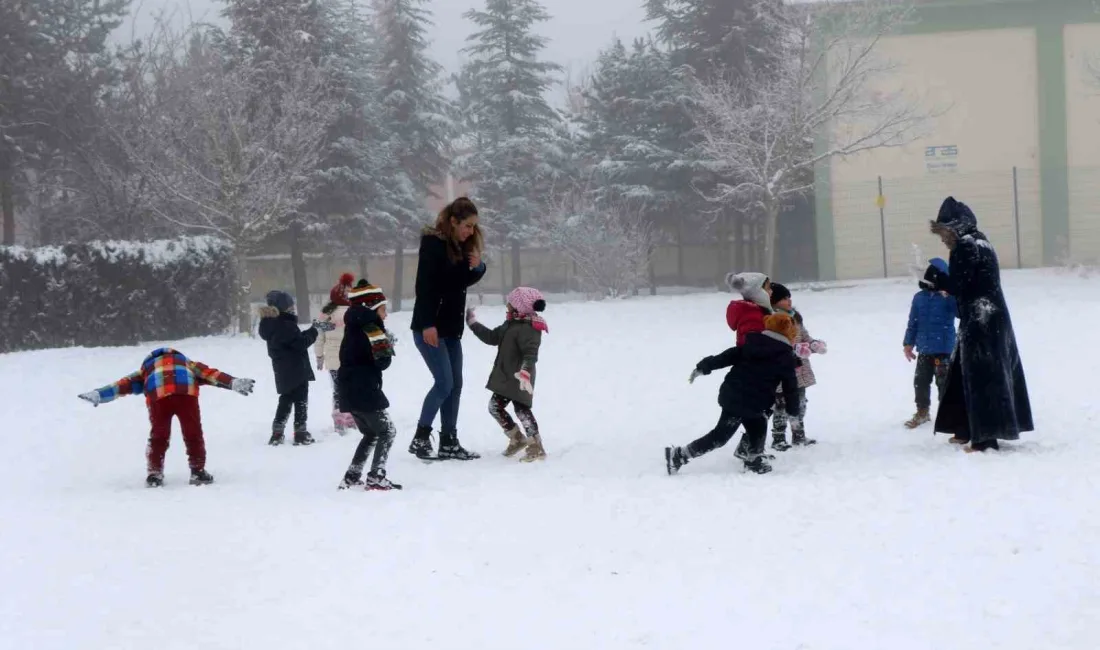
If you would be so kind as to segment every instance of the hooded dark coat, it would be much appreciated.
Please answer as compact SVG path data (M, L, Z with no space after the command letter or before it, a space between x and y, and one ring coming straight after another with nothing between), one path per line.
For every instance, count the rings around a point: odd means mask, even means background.
M986 236L978 230L975 214L964 204L949 196L941 206L936 224L951 229L958 237L958 243L951 252L949 261L950 275L939 274L933 284L956 298L960 323L957 341L935 423L935 431L969 439L971 444L997 440L1016 440L1021 432L1033 430L1032 415L1023 367L1019 355L1009 312L1001 287L998 258Z

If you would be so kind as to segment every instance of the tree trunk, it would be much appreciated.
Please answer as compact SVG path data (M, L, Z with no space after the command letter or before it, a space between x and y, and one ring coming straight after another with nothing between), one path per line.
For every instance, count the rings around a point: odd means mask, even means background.
M1 165L0 170L0 211L2 211L3 227L2 241L0 241L3 245L15 245L15 239L14 181L14 171L7 165Z
M676 281L678 286L687 286L686 278L684 256L684 229L685 227L682 215L677 221L675 234L676 240L675 242L677 251L677 277Z
M404 246L399 237L396 241L394 256L394 264L395 268L393 294L389 301L393 308L392 312L400 312L402 308L404 265Z
M307 271L302 244L302 225L296 221L289 228L290 244L290 253L297 307L298 323L311 323L311 310Z
M650 245L648 249L647 262L647 276L649 287L649 293L652 297L657 295L657 277L655 260L656 254L656 248L654 245Z
M512 283L513 287L517 287L522 286L521 259L520 251L522 247L518 241L513 241L511 245L511 257Z
M238 331L243 334L251 334L251 326L250 282L248 278L246 254L239 252L239 247L235 262L236 280L236 288L235 303L238 319Z
M765 218L764 247L764 256L763 263L764 271L770 278L774 278L776 270L775 263L776 259L777 231L779 208L779 202L775 199L770 199L767 204Z
M716 250L717 270L716 277L716 286L723 287L725 275L733 270L730 252L730 218L728 213L723 209L717 217L716 230L717 247Z

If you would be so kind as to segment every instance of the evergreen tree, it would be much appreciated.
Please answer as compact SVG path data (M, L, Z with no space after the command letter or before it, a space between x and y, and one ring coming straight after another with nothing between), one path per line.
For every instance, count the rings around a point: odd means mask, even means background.
M487 0L483 11L471 10L464 15L477 26L464 51L471 57L461 75L477 95L469 97L468 114L476 120L478 140L470 153L461 159L465 175L474 185L474 193L487 226L500 241L510 245L512 250L512 284L520 285L520 245L533 234L531 226L543 211L554 183L562 174L568 159L568 146L560 115L548 105L545 96L561 66L538 58L547 40L533 33L534 26L549 19L549 15L536 0Z

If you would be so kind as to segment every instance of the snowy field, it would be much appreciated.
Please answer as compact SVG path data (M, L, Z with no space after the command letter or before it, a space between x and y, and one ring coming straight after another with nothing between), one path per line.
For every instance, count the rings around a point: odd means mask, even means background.
M900 426L912 413L911 367L900 348L914 282L884 282L794 296L812 333L830 344L829 356L814 358L819 385L809 391L808 427L818 446L781 455L768 476L744 474L728 446L668 477L661 448L686 443L715 424L720 374L687 384L694 362L731 344L723 313L729 296L716 294L550 305L535 405L550 459L533 467L499 457L505 441L486 412L486 380L494 351L467 336L462 441L486 457L471 463L421 464L405 452L429 377L407 333L407 312L390 320L401 341L386 383L399 433L389 472L406 490L390 494L335 490L359 436L331 432L327 373L311 389L311 429L321 442L308 448L266 446L276 396L263 342L243 337L171 342L193 358L258 382L252 397L205 388L202 405L213 487L189 487L182 441L175 431L163 490L144 488L145 406L132 396L95 409L75 396L131 372L154 344L122 349L72 349L0 355L0 649L339 649L500 649L737 648L798 650L1093 649L1100 646L1100 404L1096 389L1100 347L1093 341L1100 318L1100 280L1046 271L1006 273L1005 281L1039 430L998 453L967 455L927 428L911 433ZM501 308L484 308L479 315L489 325L501 320Z

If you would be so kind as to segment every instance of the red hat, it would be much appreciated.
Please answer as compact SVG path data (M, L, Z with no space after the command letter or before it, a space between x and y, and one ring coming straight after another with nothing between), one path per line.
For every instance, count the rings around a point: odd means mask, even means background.
M333 287L330 292L330 301L334 304L342 306L349 306L348 291L354 281L354 276L349 273L345 273L340 276L338 284Z

